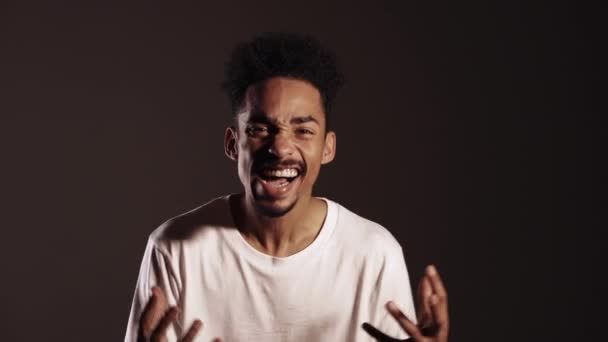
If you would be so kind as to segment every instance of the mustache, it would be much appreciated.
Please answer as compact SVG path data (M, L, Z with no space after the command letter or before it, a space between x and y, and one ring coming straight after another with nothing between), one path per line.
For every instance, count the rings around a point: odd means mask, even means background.
M264 160L254 161L253 170L258 173L266 169L273 168L289 168L294 167L299 170L300 175L305 175L307 169L306 164L304 161L292 159L286 159L282 160Z
M257 163L254 160L254 165L253 169L257 171L261 171L266 169L289 168L295 167L299 170L302 175L306 172L306 163L300 160L290 159L285 159L278 161L265 161Z
M305 161L296 159L290 157L286 157L283 159L274 154L269 152L267 148L261 148L253 154L252 162L252 171L256 173L262 173L264 169L275 168L287 168L294 167L298 169L300 175L305 175L307 171L307 166Z

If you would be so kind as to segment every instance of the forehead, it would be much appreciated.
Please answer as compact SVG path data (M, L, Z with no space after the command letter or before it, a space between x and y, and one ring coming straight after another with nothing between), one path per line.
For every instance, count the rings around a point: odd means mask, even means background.
M250 86L247 90L244 102L243 110L239 116L246 115L242 119L248 120L257 116L263 116L277 122L286 122L295 117L302 116L312 116L320 122L324 122L325 118L321 95L317 88L305 81L291 78L281 77L274 77Z

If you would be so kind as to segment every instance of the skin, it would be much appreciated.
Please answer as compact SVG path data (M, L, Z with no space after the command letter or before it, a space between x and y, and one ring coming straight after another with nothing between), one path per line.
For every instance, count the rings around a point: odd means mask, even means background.
M325 202L311 195L322 165L329 163L334 159L336 151L336 134L326 128L326 116L319 91L308 82L284 77L275 77L248 87L241 111L236 116L234 125L226 129L224 145L226 155L237 163L238 174L244 190L242 194L231 197L231 211L238 229L251 246L268 255L283 257L291 255L307 247L319 233L327 212ZM398 309L387 303L387 309L415 341L447 341L447 294L436 270L432 266L421 281L418 293L420 326L413 325ZM166 341L165 334L169 325L176 321L179 313L177 307L169 307L161 290L154 287L152 298L145 308L140 320L140 340ZM285 187L277 188L264 182L263 171L278 168L297 168L300 175ZM202 322L196 320L181 341L191 341L202 328ZM385 341L386 336L367 323L363 328L378 340Z
M175 322L179 315L179 310L176 306L169 307L168 302L161 289L157 287L152 287L152 295L144 310L140 319L140 327L138 341L167 342L166 332L171 323ZM202 327L202 321L196 320L191 326L186 333L180 340L180 342L192 342ZM216 338L212 342L221 342L220 338Z
M321 165L331 162L335 157L336 137L334 132L326 130L325 117L320 93L315 87L304 81L280 77L276 77L250 87L247 92L243 109L237 116L236 125L227 129L225 136L225 151L228 157L237 161L238 175L245 191L233 202L233 215L239 229L246 240L255 248L266 254L276 256L288 256L301 250L313 241L319 231L327 211L325 202L311 196ZM271 192L264 188L260 173L260 168L274 168L289 165L300 169L300 176L290 183L286 191Z
M386 308L404 330L412 338L407 341L424 342L448 342L449 328L448 304L447 291L435 266L429 265L426 269L424 275L419 284L417 294L417 301L418 311L417 313L418 325L414 324L411 320L407 318L399 308L391 301L386 303ZM400 341L390 337L368 323L364 323L362 327L369 334L377 340L383 342Z

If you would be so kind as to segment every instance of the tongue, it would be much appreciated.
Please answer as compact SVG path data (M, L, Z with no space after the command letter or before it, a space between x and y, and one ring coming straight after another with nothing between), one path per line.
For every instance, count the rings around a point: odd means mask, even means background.
M270 184L274 186L282 186L287 184L288 183L287 179L283 178L278 178L278 179L266 181Z

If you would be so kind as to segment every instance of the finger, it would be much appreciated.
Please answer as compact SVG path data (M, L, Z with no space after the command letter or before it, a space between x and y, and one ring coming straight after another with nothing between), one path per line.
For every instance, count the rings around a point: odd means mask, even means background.
M213 342L219 342L223 341L219 338L215 338L215 339L211 341Z
M415 324L409 320L395 304L394 302L390 301L386 304L386 307L389 312L397 321L407 334L411 336L415 341L423 341L424 337L421 332Z
M140 321L140 335L143 335L143 337L148 338L151 336L156 326L160 320L163 316L167 308L167 301L161 289L157 287L154 287L150 290L152 291L152 295L150 299L146 305L141 316Z
M429 324L432 318L430 298L433 292L431 284L429 279L425 274L419 284L418 291L418 299L417 297L419 311L418 312L418 320L419 326L423 327Z
M447 328L449 318L448 317L448 298L447 291L436 268L432 265L427 266L427 275L429 276L431 284L435 293L431 298L432 310L434 318L436 322L440 329L443 327Z
M439 274L435 266L433 265L429 265L426 269L426 274L429 278L432 288L435 293L441 297L447 297L447 292Z
M436 335L447 335L449 327L449 323L447 305L447 299L439 297L439 296L434 294L431 298L431 306L433 314L437 328L436 331L437 331Z
M402 341L397 339L396 339L385 334L376 328L372 325L366 322L362 324L362 328L373 338L378 341L383 342L395 342Z
M188 331L185 335L181 340L181 342L190 342L194 340L198 333L201 329L203 325L202 321L201 321L197 319L192 324Z
M168 310L159 323L155 329L150 339L155 342L160 341L166 341L166 334L170 324L176 321L178 317L179 312L176 307L173 307Z

